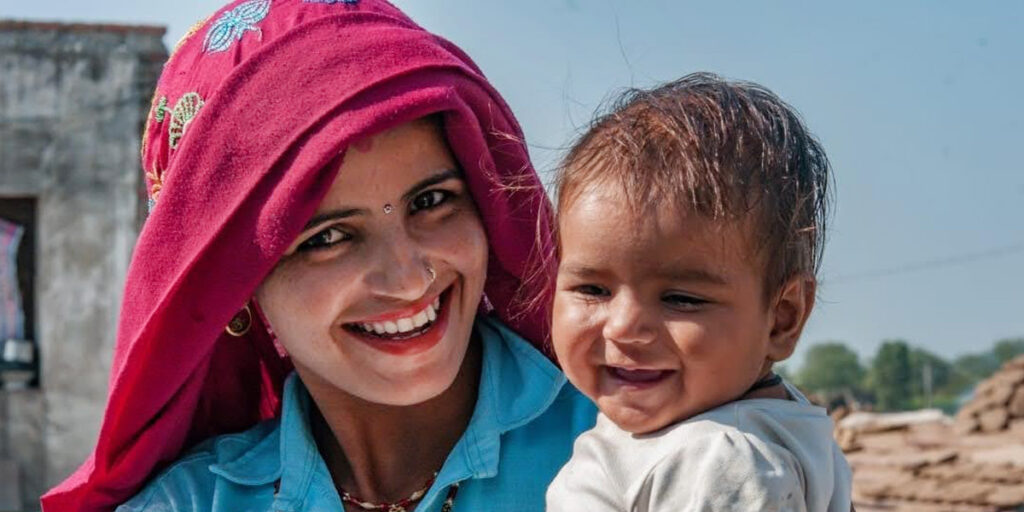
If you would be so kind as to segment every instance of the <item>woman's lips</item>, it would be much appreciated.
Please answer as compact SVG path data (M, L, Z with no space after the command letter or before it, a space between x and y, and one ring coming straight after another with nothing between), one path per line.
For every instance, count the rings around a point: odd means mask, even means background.
M440 295L430 303L417 309L408 308L404 316L390 315L386 318L380 317L366 321L347 324L349 329L388 338L398 339L412 336L418 332L428 329L437 319L441 304Z
M402 310L413 315L395 320L351 323L344 326L345 330L372 348L394 355L410 355L426 351L438 343L443 338L447 327L450 307L451 287L440 294L432 304L428 304L422 311L405 311L413 308L406 308ZM388 318L397 318L389 313Z
M422 299L416 303L399 309L395 309L379 315L369 318L362 319L358 322L351 323L381 323L389 321L395 321L405 318L410 318L425 310L430 306L438 307L441 295L450 290L450 286L431 298Z

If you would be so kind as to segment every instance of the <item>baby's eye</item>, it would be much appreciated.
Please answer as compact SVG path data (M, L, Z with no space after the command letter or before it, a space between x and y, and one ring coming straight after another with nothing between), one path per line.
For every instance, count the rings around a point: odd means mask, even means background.
M663 295L662 300L663 302L673 308L688 311L697 309L708 302L707 300L681 293L670 293Z
M306 251L325 249L333 246L337 244L351 239L352 237L337 227L329 227L316 233L306 240L301 243L296 250L301 252Z
M432 209L442 204L450 199L453 194L450 191L437 189L426 191L414 197L410 209L412 213L422 210L427 210Z
M578 294L590 297L603 297L609 295L608 290L598 285L585 284L573 287L572 291Z

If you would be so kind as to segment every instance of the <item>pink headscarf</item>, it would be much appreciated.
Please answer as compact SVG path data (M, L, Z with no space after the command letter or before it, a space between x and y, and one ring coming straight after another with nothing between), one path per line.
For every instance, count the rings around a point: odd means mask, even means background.
M281 388L291 364L280 357L259 318L244 338L225 335L224 327L251 296L314 211L331 184L344 152L349 143L419 117L441 112L448 141L462 167L491 242L486 294L501 319L539 347L548 339L542 311L517 307L534 256L550 250L550 205L529 162L521 131L507 106L471 60L454 45L423 30L390 4L377 0L235 0L190 33L167 64L158 85L143 142L143 162L154 206L138 241L128 275L110 381L110 395L95 451L77 472L42 498L44 511L108 511L139 491L145 481L194 442L215 434L241 430L279 413Z

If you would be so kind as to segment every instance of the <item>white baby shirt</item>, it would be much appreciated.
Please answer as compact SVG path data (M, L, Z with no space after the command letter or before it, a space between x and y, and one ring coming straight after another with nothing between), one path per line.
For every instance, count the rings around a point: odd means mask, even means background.
M841 451L833 439L833 423L823 408L813 406L794 388L786 386L797 401L773 399L751 399L732 402L650 434L634 435L620 429L601 413L595 426L575 441L572 457L549 486L546 498L548 512L684 512L751 511L847 512L851 510L851 471Z

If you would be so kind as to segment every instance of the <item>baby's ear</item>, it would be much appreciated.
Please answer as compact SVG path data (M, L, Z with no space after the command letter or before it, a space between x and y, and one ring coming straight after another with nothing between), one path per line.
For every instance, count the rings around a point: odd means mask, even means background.
M816 290L816 280L813 276L806 274L800 274L790 278L783 285L775 297L772 306L772 326L769 339L768 356L771 360L776 362L784 360L791 356L814 305Z

